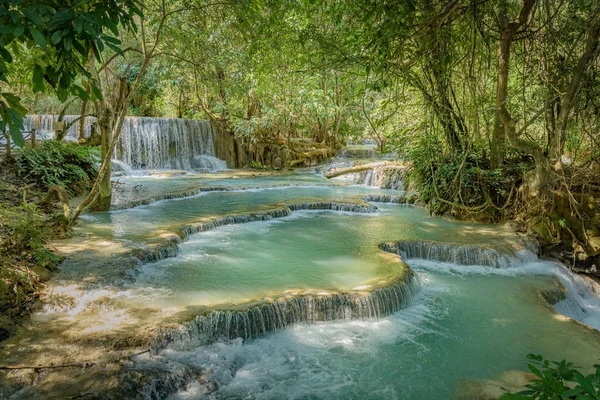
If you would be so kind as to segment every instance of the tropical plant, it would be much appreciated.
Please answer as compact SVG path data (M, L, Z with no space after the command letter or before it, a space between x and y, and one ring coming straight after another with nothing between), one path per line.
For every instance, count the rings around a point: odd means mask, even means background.
M585 375L572 363L565 360L559 362L546 360L542 355L529 354L527 358L531 361L528 365L528 369L538 377L532 380L526 386L528 389L515 394L506 394L501 397L502 400L533 399L538 399L545 400L554 399L558 400L567 399L583 400L586 399L600 399L600 364L594 364L595 372L591 374Z
M62 186L73 195L79 195L89 189L98 172L99 152L97 148L81 146L76 144L53 141L44 141L36 148L26 147L14 153L14 162L18 173L26 182L34 184L41 190L45 191L56 185Z

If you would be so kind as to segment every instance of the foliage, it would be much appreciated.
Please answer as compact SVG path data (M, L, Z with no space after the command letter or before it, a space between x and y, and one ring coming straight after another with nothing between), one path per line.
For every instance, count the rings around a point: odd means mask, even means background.
M31 204L24 204L17 207L8 206L4 207L0 206L0 256L7 257L17 255L31 256L40 266L47 266L55 264L59 258L44 247L44 239L49 233L50 228L45 218L35 205Z
M514 156L506 161L502 168L490 168L488 161L481 151L472 150L464 155L453 153L439 153L432 144L421 143L412 148L406 155L412 162L413 167L408 178L409 183L412 188L420 193L420 200L426 203L433 212L439 214L444 214L451 212L463 215L469 212L478 213L485 213L493 220L499 218L506 202L515 201L514 191L523 180L524 173L531 168L531 160L521 158Z
M91 53L99 61L105 46L120 54L119 28L129 29L134 27L133 16L141 14L137 0L96 0L86 1L70 0L58 2L51 0L44 0L33 2L25 2L21 0L0 0L0 80L10 85L8 64L22 61L21 54L33 50L36 57L30 58L31 84L33 92L40 92L45 90L47 84L55 91L59 99L63 102L70 93L86 100L90 96L76 80L79 75L89 75L85 68ZM7 124L13 139L19 146L23 146L23 120L26 110L21 104L21 99L15 94L3 89L0 95L0 117L3 122L3 130ZM93 88L91 96L102 97L97 88ZM106 34L105 28L111 32Z
M586 375L583 375L573 363L563 360L559 362L546 360L540 355L529 354L528 357L531 361L528 365L529 370L538 377L525 386L529 389L515 394L505 394L502 398L503 400L532 399L600 399L600 364L594 364L595 373Z
M98 149L86 147L75 144L55 141L43 141L37 148L26 147L16 152L14 159L18 175L24 178L27 182L35 184L38 188L45 191L56 185L62 186L73 195L81 194L87 190L97 175Z

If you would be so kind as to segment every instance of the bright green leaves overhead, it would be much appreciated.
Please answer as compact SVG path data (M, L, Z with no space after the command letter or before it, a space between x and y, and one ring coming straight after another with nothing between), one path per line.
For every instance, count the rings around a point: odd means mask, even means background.
M0 118L2 119L0 129L5 130L7 125L13 140L18 146L23 146L24 142L21 132L23 128L23 119L26 113L26 109L20 104L20 98L10 93L1 93L0 102Z
M34 2L25 2L21 0L0 0L0 80L10 84L7 74L7 65L18 61L18 53L24 48L39 52L34 61L31 86L34 92L41 92L50 87L62 102L71 94L85 99L90 96L77 82L78 76L89 76L86 67L91 52L99 61L101 52L106 46L121 56L120 42L115 36L119 35L119 28L135 30L134 16L141 15L139 0L66 0L58 2L50 0L42 0ZM22 118L26 111L21 105L19 97L3 92L0 115L4 124L8 124L16 144L22 143L22 138L15 138L17 131L22 130Z

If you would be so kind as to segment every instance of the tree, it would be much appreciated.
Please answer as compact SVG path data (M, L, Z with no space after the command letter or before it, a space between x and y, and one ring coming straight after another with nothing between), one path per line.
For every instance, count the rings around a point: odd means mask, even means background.
M17 0L1 0L0 8L0 81L4 83L0 93L0 114L4 127L8 126L13 139L18 146L23 146L22 128L26 110L21 103L21 99L11 91L8 64L19 62L21 52L28 50L37 51L31 67L32 71L31 84L34 92L42 92L49 86L63 102L70 93L86 100L90 96L79 83L78 77L87 74L85 67L91 56L100 60L100 54L105 47L120 53L118 36L120 28L127 30L134 28L133 17L141 14L137 0L101 0L81 1L69 0L58 3L47 0L38 1L34 3ZM95 90L95 96L100 93Z

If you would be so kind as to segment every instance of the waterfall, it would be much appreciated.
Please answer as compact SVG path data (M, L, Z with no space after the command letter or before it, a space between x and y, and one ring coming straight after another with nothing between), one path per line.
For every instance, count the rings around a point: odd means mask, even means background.
M336 155L337 158L352 158L371 159L376 158L377 154L376 149L372 148L368 148L347 148L339 150Z
M43 140L50 140L54 138L54 125L58 119L58 115L26 115L23 122L24 127L24 131L36 130L36 138ZM63 122L67 128L67 132L65 136L65 140L72 141L78 141L79 115L64 115ZM93 123L97 120L93 117L85 117L84 126L84 137L90 137L93 127Z
M523 249L508 248L502 250L480 245L465 245L441 243L426 241L402 241L398 242L384 243L379 246L381 250L398 255L405 260L411 258L433 260L467 266L486 266L499 268L498 273L551 275L557 277L560 284L555 290L546 290L541 293L544 299L550 303L557 312L600 331L600 284L588 277L576 274L571 271L559 262L548 260L541 260L536 256L537 246L530 242L525 242ZM466 271L470 270L465 266Z
M592 327L597 330L600 330L600 284L589 277L580 275L573 273L562 265L556 263L553 272L566 290L566 295L562 298L555 302L551 302L556 311L573 319Z
M113 157L126 170L123 163L133 170L148 169L173 169L192 170L197 169L203 172L227 169L226 162L215 157L213 134L210 121L167 118L126 117L115 150ZM36 128L36 136L41 139L52 139L54 135L54 124L59 116L53 115L27 115L24 121L24 127L26 131ZM79 122L72 123L80 116L74 115L66 115L63 120L68 127L65 140L77 141ZM86 117L84 125L84 137L89 138L95 129L96 117Z
M404 183L404 178L406 171L404 167L390 166L382 166L352 174L352 178L355 183L370 186L388 189L405 190Z
M504 251L491 247L479 245L465 245L433 242L429 241L399 241L401 242L384 243L379 246L381 250L398 255L403 259L417 258L422 259L453 263L460 265L471 265L488 266L498 268L503 268L519 266L529 262L533 262L538 260L536 253L526 244L525 248L516 251L512 249Z
M229 311L214 311L204 315L197 316L194 320L179 328L164 330L155 338L151 347L155 353L167 347L177 347L191 345L204 345L220 340L229 340L237 338L248 339L263 336L267 333L285 328L298 323L314 323L324 321L346 321L372 319L377 319L390 315L406 306L413 294L419 287L417 279L408 268L406 275L388 287L378 288L370 292L316 294L312 295L287 296L273 300L251 304L247 308Z
M209 155L197 155L192 160L192 165L195 170L201 172L211 172L223 170L227 169L227 165L225 161L213 156Z
M127 117L124 122L119 141L115 150L115 158L129 165L135 169L172 169L193 170L194 157L201 155L214 156L214 143L210 121L163 118Z

